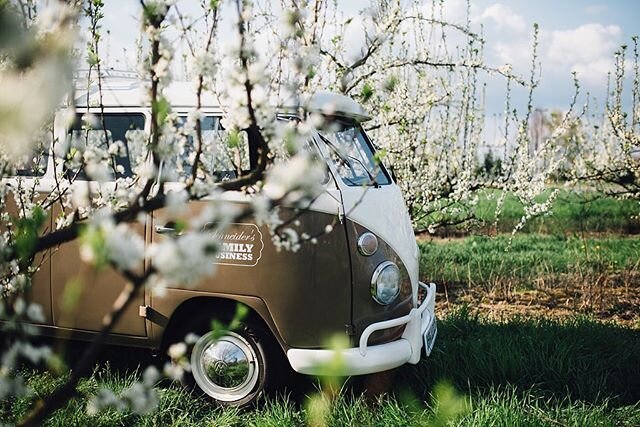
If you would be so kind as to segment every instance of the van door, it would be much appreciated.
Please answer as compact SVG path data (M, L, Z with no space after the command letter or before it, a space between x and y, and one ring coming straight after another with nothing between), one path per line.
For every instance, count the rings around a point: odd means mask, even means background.
M109 266L98 272L81 260L79 253L80 243L76 240L64 244L54 250L51 259L51 281L53 318L55 326L88 331L99 331L102 327L102 319L110 311L113 304L127 282L122 275ZM144 129L146 120L144 112L140 111L131 113L104 113L104 119L98 115L91 130L83 129L79 116L71 131L77 137L84 137L87 144L96 143L104 143L104 134L103 121L106 128L110 144L118 140L126 144L126 131ZM145 319L139 316L139 306L144 305L144 289L141 289L112 331L116 334L139 336L146 336ZM131 167L132 147L126 147L126 154L122 156L115 156L114 161L121 167L118 173L127 176L131 175ZM78 176L73 185L90 185L96 188L97 182L86 182L86 175L81 171L67 171ZM131 229L144 238L147 225L135 223ZM53 213L56 218L62 213L60 205L56 204ZM141 272L145 266L140 265ZM113 185L111 182L104 185Z
M42 308L43 320L36 324L47 325L52 325L51 290L50 285L51 263L51 251L47 250L36 255L32 264L37 270L32 277L31 289L26 293L26 297L29 302L37 304ZM29 189L27 193L31 193L34 200L44 200L50 190L46 184L46 180L42 178L36 185L33 176L21 176L7 181L8 186L15 188L19 187ZM21 209L22 203L18 202L13 193L6 196L6 211L11 217L16 218L21 216ZM48 233L51 229L51 216L49 215L45 221L41 229L41 233ZM5 223L0 223L0 232L4 232L6 229ZM25 174L29 173L28 169L23 169L20 173ZM31 195L26 198L31 199Z

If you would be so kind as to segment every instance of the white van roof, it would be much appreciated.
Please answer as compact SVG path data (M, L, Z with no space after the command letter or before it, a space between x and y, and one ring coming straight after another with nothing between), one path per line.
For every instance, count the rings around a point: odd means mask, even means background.
M130 73L105 75L101 80L102 90L102 100L100 101L98 85L95 77L87 90L86 79L80 78L76 80L75 93L75 105L80 108L99 105L101 101L105 107L138 107L143 106L146 98L144 94L145 86L141 80ZM364 108L351 98L337 93L323 91L315 94L311 97L305 108L306 111L325 115L345 117L361 122L370 119ZM197 102L195 82L173 82L162 91L173 107L180 108L193 108ZM201 103L203 107L214 108L220 108L220 104L217 98L209 91L204 91L201 95ZM295 111L296 106L286 106L282 108Z
M145 93L146 87L140 79L124 76L102 77L102 104L107 107L136 107L145 106L146 100ZM164 96L176 107L194 107L197 101L195 84L188 82L172 82L164 91ZM100 101L98 84L95 77L93 83L87 90L86 81L83 88L83 80L77 80L75 90L75 105L79 107L87 107L87 100L89 106L99 105ZM201 96L202 106L218 107L220 102L209 92L203 92Z

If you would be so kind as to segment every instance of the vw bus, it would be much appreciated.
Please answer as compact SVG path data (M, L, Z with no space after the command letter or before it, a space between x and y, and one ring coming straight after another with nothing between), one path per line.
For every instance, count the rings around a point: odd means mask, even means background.
M432 350L436 334L435 285L419 282L419 254L405 202L390 172L374 160L375 147L361 125L369 118L361 106L345 96L319 92L307 106L307 112L328 115L335 123L331 131L314 131L308 145L326 160L328 172L323 193L305 210L296 214L297 230L313 235L322 230L314 244L303 244L298 251L278 250L272 241L268 227L250 219L233 225L217 236L222 243L215 274L194 286L171 286L160 295L148 288L141 291L107 337L110 344L139 347L165 352L169 345L183 340L189 331L198 334L190 353L192 383L218 404L240 406L254 402L273 381L290 371L311 375L326 375L324 368L336 357L336 350L326 347L331 337L342 336L349 342L348 348L339 350L342 375L361 375L393 369L406 363L415 364ZM73 241L42 254L30 294L30 300L43 306L44 320L35 327L42 335L90 341L101 328L102 320L127 281L114 270L105 269L96 274L80 259L78 242ZM96 131L107 133L113 141L127 141L126 132L134 130L150 131L150 108L142 104L142 89L137 79L104 78L100 108L95 90L78 93L76 100L78 119L70 130L56 117L54 138L61 141L78 129L80 114L91 113L98 117ZM148 214L134 229L143 237L146 246L175 234L175 222L164 208ZM55 173L63 173L52 152L42 160L40 171L7 180L8 185L33 185L44 196L56 187ZM177 116L185 118L196 104L194 91L186 84L175 83L164 92ZM202 104L202 132L217 136L225 132L221 124L224 110L205 95ZM240 327L226 332L210 331L214 319L225 325L234 317L238 303L248 312ZM230 203L241 205L251 201L249 192L225 192L222 197ZM209 202L205 199L189 203L184 219L198 214ZM126 154L116 158L123 175L131 174L131 161ZM51 230L62 209L55 203L46 225ZM247 169L255 162L253 150L247 146ZM280 216L293 215L293 209L281 207ZM76 185L87 185L78 174ZM221 166L221 175L233 173ZM70 309L69 295L76 301Z

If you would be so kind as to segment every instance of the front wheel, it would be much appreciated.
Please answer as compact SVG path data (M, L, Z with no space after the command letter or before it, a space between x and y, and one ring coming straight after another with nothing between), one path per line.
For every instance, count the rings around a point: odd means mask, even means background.
M200 390L222 405L229 406L244 406L254 403L264 390L266 383L266 356L262 345L255 337L253 331L247 328L243 328L237 332L227 331L221 334L214 331L207 332L197 340L193 348L190 359L193 380Z

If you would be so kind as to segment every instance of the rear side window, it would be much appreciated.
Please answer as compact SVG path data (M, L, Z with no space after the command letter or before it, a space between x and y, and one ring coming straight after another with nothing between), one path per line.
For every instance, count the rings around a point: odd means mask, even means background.
M18 176L31 176L36 177L43 176L46 172L49 156L51 143L51 139L47 137L44 137L36 143L35 147L27 154L18 159L15 174Z
M103 115L97 114L92 116L90 120L83 120L83 115L78 115L70 131L71 140L65 164L66 173L74 175L78 179L87 179L87 174L78 158L78 153L82 153L97 147L96 153L101 153L109 157L110 175L118 178L125 177L131 177L133 174L132 170L140 159L143 147L132 146L127 140L139 140L139 138L132 138L131 132L143 132L146 117L141 113L108 113Z

